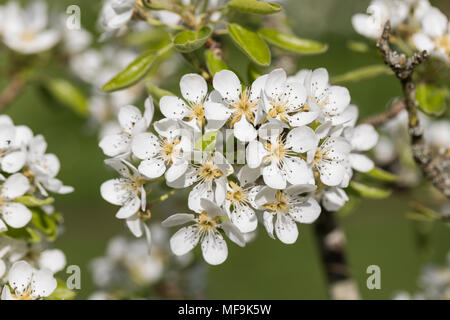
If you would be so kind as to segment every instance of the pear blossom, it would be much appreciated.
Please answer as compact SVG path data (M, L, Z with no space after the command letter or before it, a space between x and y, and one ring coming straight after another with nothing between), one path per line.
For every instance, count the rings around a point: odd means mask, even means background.
M268 117L276 119L288 124L293 127L303 126L308 124L315 120L320 114L320 108L314 103L307 103L308 91L302 78L293 77L287 78L286 72L282 69L274 69L266 78L264 90L264 103L265 111Z
M305 184L309 183L314 184L314 179L311 168L307 164L306 160L301 158L299 154L304 153L314 147L318 139L312 129L305 126L294 128L284 138L281 134L281 128L276 124L270 123L262 126L259 130L259 137L264 143L260 141L253 141L248 144L246 151L247 159L247 163L250 168L256 168L261 166L261 173L264 179L264 183L268 186L275 189L285 189L288 182L292 184Z
M358 171L363 172L367 172L373 169L374 165L373 161L361 152L367 151L375 147L378 142L379 135L375 130L373 126L368 124L362 124L354 128L350 127L345 129L344 134L345 138L350 142L351 146L351 152L349 155L349 160L352 168Z
M107 156L125 158L129 156L131 152L131 147L134 139L137 135L146 131L152 120L154 113L154 106L151 96L145 100L145 110L143 116L139 109L134 106L129 105L121 108L119 111L118 117L119 123L122 129L122 132L103 137L99 144L100 147Z
M38 259L38 264L40 269L44 269L49 270L53 273L56 273L62 270L63 270L66 265L67 262L66 257L62 250L56 249L48 249L41 252Z
M116 218L121 219L125 219L127 226L134 236L139 237L145 234L148 243L151 244L151 236L150 231L145 222L149 217L145 207L147 206L146 199L147 193L145 189L145 184L148 180L145 176L141 175L137 169L131 164L124 160L114 159L109 159L104 162L117 171L122 177L109 180L103 183L100 188L101 195L107 202L121 207L116 214Z
M133 15L136 0L106 0L103 5L99 21L100 26L104 32L102 35L101 40L103 40L114 34L124 28L131 19Z
M229 125L233 130L234 136L239 140L244 142L255 140L257 133L255 126L263 120L261 95L264 87L267 76L262 76L255 80L250 88L246 88L242 91L242 86L240 81L236 74L228 70L223 70L216 73L213 79L213 84L215 91L212 95L219 93L219 96L215 99L223 104L216 104L206 109L205 111L208 118L217 122L223 125L227 120L231 120Z
M227 110L224 106L209 97L207 84L204 78L197 74L185 74L180 81L180 88L183 99L173 96L166 96L162 97L159 103L161 112L167 119L179 120L191 127L197 132L201 132L203 128L210 130L217 130L223 123L218 125L215 118L216 117L215 113L219 113L221 114Z
M15 173L6 179L1 186L0 195L0 232L4 232L8 229L7 226L14 228L21 228L28 224L31 219L32 214L28 208L22 204L13 200L25 194L30 189L30 185L27 178L22 173Z
M450 147L450 122L447 120L440 120L434 122L427 126L424 134L426 142L439 150L445 150Z
M189 157L193 159L193 162L189 164L187 168L179 178L171 182L167 181L167 185L173 188L185 188L197 183L189 194L188 201L188 205L191 210L199 213L201 209L200 202L201 198L205 198L214 201L219 205L222 205L226 198L227 182L227 176L231 175L234 171L233 167L220 152L211 153L194 150Z
M50 296L57 287L57 282L52 272L46 269L39 270L35 269L25 261L22 260L14 263L8 273L8 283L12 290L6 285L3 288L1 299L4 300L35 300L44 298Z
M134 139L131 146L132 153L138 158L143 160L139 165L138 169L140 173L144 175L150 179L154 179L159 177L165 173L165 177L168 182L176 181L187 169L188 163L184 156L184 152L192 152L192 142L189 132L181 127L178 121L170 119L163 119L154 123L154 127L159 136L149 132L140 133Z
M367 10L367 14L360 13L353 15L352 20L353 28L360 34L368 38L377 39L381 36L385 23L389 20L392 26L395 27L402 23L407 18L410 9L410 5L407 1L401 0L372 0Z
M422 30L419 32L413 35L412 39L418 50L426 50L433 55L442 60L448 62L450 61L450 24L447 16L445 16L438 8L432 7L422 16L421 22Z
M45 2L41 1L33 1L24 9L20 8L18 3L10 1L3 9L2 26L3 24L3 42L11 49L22 54L35 54L49 49L56 45L60 39L60 34L58 30L47 28L48 21L47 6Z
M191 222L192 224L177 231L170 239L170 247L173 253L178 256L183 255L189 252L200 242L203 255L206 262L212 265L217 265L223 263L226 259L228 255L228 249L225 240L219 230L223 230L230 240L242 247L245 246L245 240L238 228L228 221L223 219L226 217L225 211L208 199L204 198L200 200L200 207L201 211L197 215L184 213L178 213L171 216L162 222L163 227L169 227L176 226Z
M319 108L320 115L316 117L320 123L331 122L334 126L339 125L351 120L353 114L344 112L349 105L350 101L350 95L347 88L340 86L331 85L329 82L329 78L328 71L324 68L318 68L313 71L305 69L299 71L292 79L304 84L307 92L307 100L306 104L310 110L314 111Z
M323 190L322 195L322 202L321 202L324 208L328 211L332 212L337 211L343 207L348 200L349 202L349 198L348 196L342 188L336 187L328 187Z
M255 201L259 208L264 211L263 218L266 230L271 238L275 239L274 234L274 229L279 240L286 244L290 244L295 243L298 237L298 229L295 223L312 223L319 217L321 210L320 204L309 194L315 190L317 186L306 184L302 185L296 185L290 186L283 190L278 190L267 187L263 187L260 192L256 195Z

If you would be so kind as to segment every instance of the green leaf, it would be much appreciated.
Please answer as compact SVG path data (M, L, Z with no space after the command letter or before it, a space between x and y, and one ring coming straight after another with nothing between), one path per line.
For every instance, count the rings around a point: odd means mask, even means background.
M397 176L389 172L379 168L375 167L373 169L368 172L364 173L366 175L372 178L383 181L391 182L395 182L398 178Z
M347 46L350 50L361 53L365 53L369 51L370 49L369 45L367 43L358 41L348 41Z
M391 191L370 186L363 184L359 182L352 181L351 183L350 181L350 186L351 190L352 190L361 196L366 198L379 199L383 199L389 197L391 193Z
M281 11L282 7L277 4L268 2L253 0L232 0L228 3L228 7L234 10L246 13L267 15L265 14L273 14Z
M190 30L183 31L177 34L173 40L173 42L175 49L181 52L186 53L194 51L198 49L204 45L210 36L212 31L210 27L205 26L198 31L197 32Z
M149 82L148 81L145 85L148 93L153 99L154 102L158 104L159 104L159 100L164 96L176 96L172 92L162 89L156 86Z
M393 73L387 66L379 64L373 65L367 66L353 70L341 75L336 76L331 78L331 82L334 83L354 82L369 79L376 77L380 75L389 75Z
M264 74L260 67L253 63L249 63L247 71L248 81L251 82L255 81L255 80Z
M280 32L274 29L266 29L268 28L257 31L266 41L279 48L296 53L303 54L317 54L325 52L328 48L328 46L319 42L311 40L305 39L300 38L290 34Z
M65 282L59 279L57 279L57 287L50 296L47 297L46 300L72 300L76 295L76 293L72 290L68 288Z
M429 217L423 215L419 213L413 212L409 212L405 214L405 217L408 219L417 221L422 222L431 222L436 220Z
M21 239L31 243L38 243L41 241L41 237L39 233L35 230L29 227L26 227L18 229L9 228L6 232L0 233L0 234L10 238L17 239Z
M88 106L87 99L83 92L78 88L68 81L63 79L51 79L47 81L46 86L47 89L50 94L63 105L68 107L77 114L83 117L87 116L89 112Z
M20 197L19 197L14 200L16 202L24 204L25 206L32 207L36 207L50 204L54 202L54 198L50 197L45 199L39 199L32 195L25 195Z
M211 131L206 133L201 137L196 140L195 144L195 148L199 150L206 151L208 152L214 150L215 144L216 143L217 131Z
M110 92L126 88L131 86L135 84L145 76L149 71L151 67L157 58L159 53L152 51L146 53L139 57L128 65L125 69L118 74L106 84L103 86L102 90Z
M213 77L217 72L218 72L222 70L230 70L230 69L226 63L220 58L211 50L209 50L209 49L205 51L205 57L206 63L208 70Z
M56 218L52 215L47 215L44 211L39 209L40 208L36 208L32 210L32 215L31 224L35 227L45 235L49 241L54 241L58 234L58 224Z
M445 111L447 106L445 101L447 95L445 90L431 85L423 84L417 85L416 98L419 104L420 109L427 114L434 116L438 116L442 115Z
M271 54L269 49L267 45L261 37L256 33L241 26L237 24L228 24L228 32L231 37L235 43L251 60L260 65L265 66L270 65L271 59Z

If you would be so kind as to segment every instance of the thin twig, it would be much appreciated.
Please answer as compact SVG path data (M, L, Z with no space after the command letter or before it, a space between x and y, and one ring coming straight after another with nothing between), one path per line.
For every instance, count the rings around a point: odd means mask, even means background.
M22 78L19 76L13 76L6 87L4 89L0 94L0 111L4 111L8 106L10 104L20 95L25 87L26 81Z
M384 58L385 63L389 66L396 76L401 82L403 90L405 105L408 115L408 122L409 132L414 160L421 169L424 174L432 183L432 184L446 196L450 198L450 152L447 151L437 156L433 154L431 149L426 143L423 136L423 128L421 127L418 115L418 104L416 100L416 89L412 76L415 68L423 62L428 56L426 51L415 53L410 57L392 50L389 44L390 30L391 30L389 20L385 25L382 36L378 42L377 45Z
M391 104L390 108L385 111L368 117L362 120L361 123L370 124L376 127L380 126L384 124L389 120L394 118L406 107L404 99L400 99Z

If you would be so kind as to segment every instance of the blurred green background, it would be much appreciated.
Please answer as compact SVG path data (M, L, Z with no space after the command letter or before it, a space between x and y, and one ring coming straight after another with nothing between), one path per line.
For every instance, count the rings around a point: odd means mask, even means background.
M107 204L100 196L99 187L102 182L114 176L103 164L104 157L98 146L97 133L87 130L86 121L75 116L64 107L48 103L35 88L29 86L24 93L7 111L16 124L25 124L31 127L35 134L40 133L46 137L50 152L55 153L61 159L62 167L59 177L67 184L76 187L73 194L56 197L57 210L64 213L66 230L55 245L66 252L69 264L76 264L82 267L82 287L76 298L85 298L92 292L93 287L88 268L89 259L103 254L108 240L117 233L127 233L124 224L115 217L116 207ZM364 201L357 211L340 219L347 236L347 252L352 271L358 282L364 299L391 299L397 290L414 291L421 267L428 261L442 264L449 249L450 237L449 227L441 224L433 224L430 245L432 250L427 261L419 254L415 224L404 217L411 195L395 193L388 200ZM231 244L229 258L223 265L208 268L208 299L326 299L325 283L311 226L300 225L300 238L295 245L288 246L270 239L261 228L258 238L243 249ZM382 62L379 57L355 53L348 50L346 46L348 40L364 40L352 30L350 19L354 13L366 11L369 1L339 0L295 0L287 2L285 12L297 36L320 40L329 44L329 49L324 55L300 57L298 68L326 67L332 75L337 75L358 67ZM350 91L353 103L360 107L361 117L383 110L392 98L401 94L400 84L392 76L381 76L375 79L346 85ZM82 23L85 28L95 31L95 21L102 1L76 0L51 0L52 5L62 10L68 5L76 4L81 7ZM366 268L373 264L380 265L382 290L367 290L366 285ZM163 217L184 207L183 202L158 205L153 210L153 217ZM433 2L449 15L450 5L448 0ZM178 78L169 79L173 90L177 90ZM5 84L3 75L0 87Z

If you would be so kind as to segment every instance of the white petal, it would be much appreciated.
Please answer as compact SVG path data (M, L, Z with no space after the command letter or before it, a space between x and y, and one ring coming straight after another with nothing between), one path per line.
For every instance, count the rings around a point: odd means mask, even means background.
M259 100L264 93L264 90L268 75L264 75L259 77L252 83L250 95L250 99L255 102Z
M61 250L55 249L47 249L40 254L38 262L41 269L47 269L54 273L61 271L66 265L66 258L64 254Z
M151 158L161 153L161 148L158 137L152 133L145 132L139 134L134 137L131 145L131 149L134 155L140 159L146 159Z
M1 161L1 169L7 173L14 173L20 170L24 165L26 161L27 157L27 156L26 152L22 151L16 151L5 155Z
M246 149L246 153L247 165L251 168L256 168L260 166L263 159L268 153L263 144L259 141L254 140L249 143Z
M262 173L264 180L265 184L270 187L276 189L282 189L286 188L286 177L285 175L277 165L277 164L274 163L267 166L262 169Z
M162 227L171 227L183 224L194 221L194 217L195 218L193 214L182 213L178 213L170 216L168 218L161 222Z
M344 205L349 199L347 195L343 189L339 188L328 188L324 191L322 199L322 203L324 207L327 211L337 211L343 207Z
M0 232L4 232L8 230L8 229L5 223L0 219Z
M289 183L294 184L307 184L314 183L314 177L313 170L309 166L303 159L296 157L292 157L292 158L285 160L284 164L283 169L286 174L286 178Z
M181 78L180 83L180 89L183 97L188 101L198 103L202 101L206 97L207 93L207 84L204 78L197 74L186 74Z
M273 202L275 199L276 191L278 190L267 187L262 187L256 195L255 198L255 202L257 206L257 209L262 210L264 210L264 206L265 204Z
M274 226L273 222L274 216L272 213L265 211L263 214L263 223L269 236L273 239L275 239L273 232L274 230Z
M130 170L128 166L120 159L112 158L114 159L107 159L104 161L105 163L106 164L115 170L123 177L127 178L131 178ZM134 167L130 167L133 171ZM137 172L137 170L134 170L134 172Z
M0 279L3 278L4 275L6 271L6 266L5 262L1 259L0 260Z
M125 134L115 134L106 136L100 141L99 146L102 150L106 156L114 157L127 152L129 149L131 140L129 136Z
M315 191L317 188L318 187L313 184L298 184L290 186L283 191L283 193L285 193L288 195L293 196L297 196L301 195L305 193L309 193Z
M187 116L188 112L187 107L184 101L181 99L177 97L173 96L163 96L160 100L160 110L163 115L167 118L172 119L182 119Z
M242 205L232 211L231 216L231 221L241 232L245 233L254 231L257 227L257 218L253 209L245 205Z
M212 201L206 198L202 198L201 200L200 198L200 205L201 209L207 213L210 218L214 218L218 216L225 216L225 212L223 210L219 205Z
M219 265L225 261L228 255L228 249L225 241L220 233L216 231L211 231L202 239L201 246L202 252L205 260L208 264L215 265Z
M239 171L237 175L237 177L241 185L244 186L251 183L255 182L257 178L261 175L261 171L259 167L257 168L251 168L247 165L244 165Z
M255 140L257 136L257 132L253 125L247 121L246 117L242 117L239 121L235 123L234 128L234 134L237 139L241 141L246 142Z
M435 44L431 38L425 34L421 33L417 33L413 35L412 39L417 49L422 51L425 50L429 51L429 52L434 50L435 46Z
M193 226L184 227L177 231L170 239L170 246L173 253L178 256L184 255L190 251L197 245L200 238L199 228L195 225L191 225Z
M4 150L9 148L14 144L15 134L15 130L14 126L10 125L1 125L0 128L0 149Z
M315 132L309 127L303 126L294 129L289 132L287 136L285 146L299 153L303 153L313 149L317 147L318 141L318 137L317 139Z
M134 214L126 219L126 224L131 233L136 237L139 238L143 235L144 232L143 227L144 225L138 214Z
M7 178L7 179L4 183L1 190L1 195L6 198L9 199L14 199L25 194L30 187L29 181L28 180L23 174L19 173L16 173Z
M135 214L139 210L141 206L141 202L140 198L136 196L136 197L133 198L124 203L124 204L119 210L116 214L116 218L121 219L125 219L130 217Z
M333 86L329 88L328 95L328 103L324 107L324 111L330 115L336 115L342 113L347 106L349 105L350 101L350 95L348 89L344 87L338 86Z
M353 150L362 151L366 151L372 148L377 144L379 136L373 126L368 124L362 124L354 128L353 136L351 140L352 148Z
M355 153L351 153L349 156L349 160L352 168L360 172L367 172L373 169L374 167L374 163L371 159L364 155Z
M231 241L232 241L241 247L244 247L246 242L245 235L239 230L237 226L232 223L228 221L223 221L220 226L221 228L225 233Z
M19 293L23 293L28 287L31 281L33 272L31 265L24 261L18 261L13 264L8 273L8 281L12 289Z
M100 189L102 198L111 204L118 205L122 205L127 199L129 192L127 189L126 185L132 182L127 179L122 179L116 178L118 179L112 179L107 181L102 184Z
M34 272L31 283L31 292L32 296L37 297L46 297L52 294L54 290L55 290L57 286L57 282L50 270L40 270Z
M200 182L195 186L189 194L188 199L188 207L193 211L199 213L202 211L201 203L200 202L202 198L204 198L210 200L214 200L214 194L212 188L212 186L210 182Z
M272 99L274 99L280 96L281 96L282 92L283 92L285 83L287 78L286 73L283 69L279 68L272 71L268 76L265 85L265 91L266 95Z
M165 138L169 138L170 139L180 135L180 127L178 121L173 119L165 118L163 119L158 121L153 124L153 125L155 129L158 134L159 135Z
M8 202L3 204L2 208L3 214L3 219L7 225L13 228L21 228L28 224L31 219L32 215L30 211L27 207L22 204L13 202Z
M25 146L29 144L33 137L33 135L32 131L29 127L22 125L20 125L15 127L15 131L16 131L15 135L15 139L14 143L17 148L19 148Z
M149 126L152 121L154 114L155 109L152 97L150 96L145 100L144 105L145 108L143 118L145 119L145 123L146 125L145 130Z
M283 214L277 214L275 225L275 231L277 236L283 243L288 244L294 244L298 237L298 229L296 224L294 220L290 216Z
M438 8L432 7L427 12L423 18L422 22L422 26L425 33L430 36L436 38L443 36L446 31L447 33L448 27L448 19Z
M140 110L134 106L129 105L121 108L120 109L118 115L118 120L121 126L124 130L126 132L131 133L137 123L142 119L142 115Z
M320 109L316 110L302 111L300 111L292 115L288 116L288 120L290 125L293 127L297 127L307 125L317 119L320 114Z
M231 110L222 104L209 101L204 104L204 106L205 116L207 120L212 120L221 121L226 120L230 117L231 113Z
M223 178L216 179L215 184L216 185L215 192L215 200L217 204L217 205L221 206L223 203L226 197L227 190L227 186L228 182L226 177L221 177Z
M164 161L162 159L150 158L152 159L144 160L140 163L138 168L139 172L145 176L150 179L155 179L163 175L166 169Z
M329 86L328 81L329 81L328 72L325 68L318 68L313 71L310 75L310 84L311 88L310 89L314 96L318 101L321 101L324 96Z
M1 298L1 300L17 300L13 298L10 291L9 287L6 285L4 286L3 287Z
M322 161L319 168L320 176L321 181L325 184L329 186L336 186L340 184L344 178L345 170L343 166L333 162L326 162Z
M289 209L289 214L296 222L305 223L309 224L314 222L319 216L321 212L321 208L315 199L309 198L306 202L292 206L290 210Z
M241 83L239 79L232 71L227 70L223 70L218 72L214 75L213 81L213 85L214 89L218 91L222 97L229 102L233 102L238 100L241 93L242 88Z

